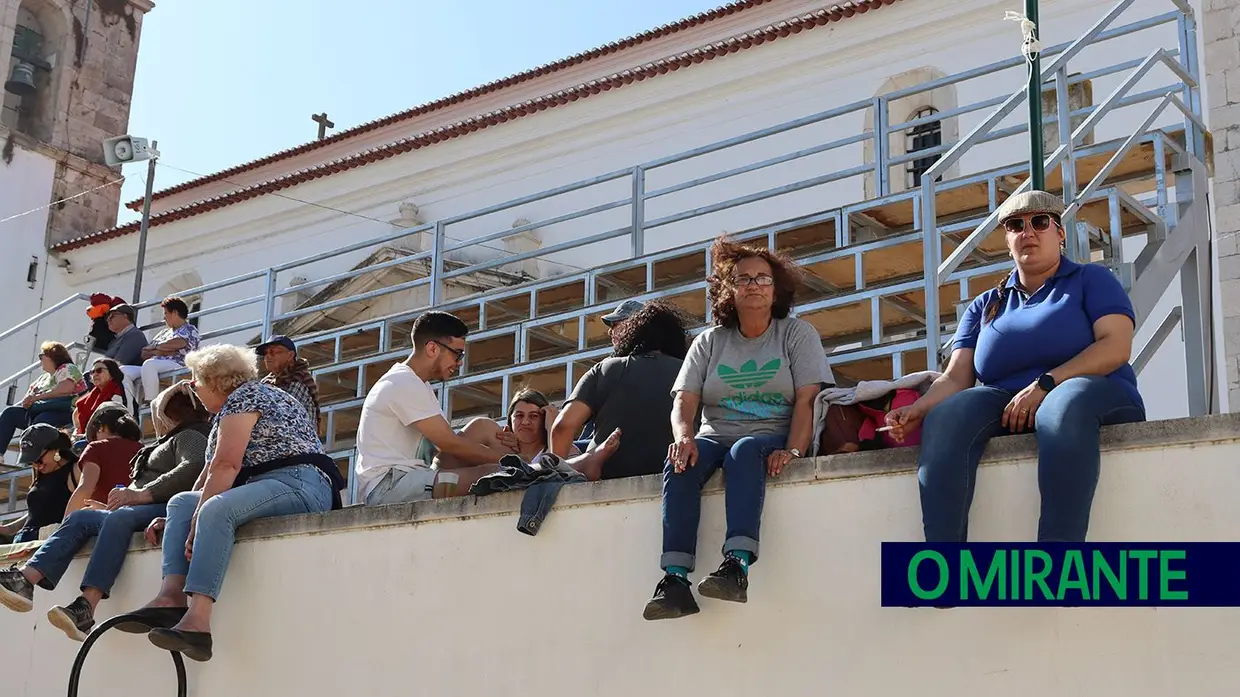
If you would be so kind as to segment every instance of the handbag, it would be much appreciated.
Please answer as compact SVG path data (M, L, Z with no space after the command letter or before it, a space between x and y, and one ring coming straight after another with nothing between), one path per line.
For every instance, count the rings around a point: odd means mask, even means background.
M32 403L28 410L31 415L49 412L71 412L73 404L74 396L66 396L62 397L56 397L39 400Z

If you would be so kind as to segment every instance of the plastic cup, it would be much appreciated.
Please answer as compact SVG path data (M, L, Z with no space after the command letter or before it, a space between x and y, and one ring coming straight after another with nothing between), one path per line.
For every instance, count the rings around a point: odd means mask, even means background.
M433 489L433 498L444 498L456 496L459 482L459 476L457 473L440 470L437 475Z

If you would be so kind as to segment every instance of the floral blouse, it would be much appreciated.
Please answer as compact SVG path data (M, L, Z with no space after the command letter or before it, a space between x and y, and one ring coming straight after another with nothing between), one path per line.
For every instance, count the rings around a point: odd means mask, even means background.
M190 352L198 349L200 342L199 329L189 322L186 322L176 329L167 326L157 334L150 345L155 346L178 338L186 340L186 346L169 355L158 357L171 360L182 365L185 365L185 356Z
M232 414L255 413L259 414L243 456L242 467L251 467L277 459L304 454L320 454L324 452L317 430L304 406L286 392L276 387L254 380L242 384L230 394L213 422L207 443L206 460L209 464L214 457L219 433L219 425L222 418Z
M44 372L30 384L27 396L31 396L49 391L66 380L72 380L74 384L74 395L86 391L86 385L83 374L76 364L68 363L58 367L54 373Z

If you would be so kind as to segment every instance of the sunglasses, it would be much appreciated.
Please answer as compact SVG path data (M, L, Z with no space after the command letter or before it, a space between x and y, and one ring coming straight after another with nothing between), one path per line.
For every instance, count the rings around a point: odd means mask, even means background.
M94 374L98 374L106 372L106 369L103 367L95 367L90 371L92 375Z
M1052 222L1058 222L1050 214L1038 214L1030 217L1028 223L1034 232L1044 232L1048 230L1052 227ZM1014 217L1005 220L1003 224L1006 231L1012 233L1020 233L1025 230L1026 222L1024 218L1020 217Z
M767 287L773 285L773 277L765 274L754 276L748 276L744 275L732 277L731 281L734 286L738 287L746 287L751 285L755 285L763 287Z

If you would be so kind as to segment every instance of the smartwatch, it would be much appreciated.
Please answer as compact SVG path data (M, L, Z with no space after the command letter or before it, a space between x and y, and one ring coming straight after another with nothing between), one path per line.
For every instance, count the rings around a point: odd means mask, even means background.
M1056 386L1056 381L1048 372L1040 376L1037 380L1037 384L1040 389L1046 392L1053 390Z

